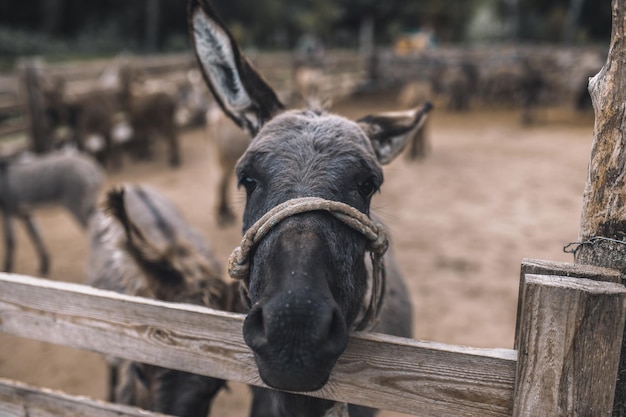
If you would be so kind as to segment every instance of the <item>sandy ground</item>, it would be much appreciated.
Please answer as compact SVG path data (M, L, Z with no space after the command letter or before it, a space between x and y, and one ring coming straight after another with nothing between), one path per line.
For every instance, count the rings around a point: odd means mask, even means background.
M544 111L538 124L529 128L520 128L518 112L503 110L451 114L437 109L431 118L430 133L432 152L423 162L411 162L401 158L385 168L385 183L380 194L375 197L373 207L389 227L396 256L409 282L415 310L415 338L469 346L511 348L513 343L520 263L523 258L537 258L556 261L572 261L572 256L563 252L563 246L577 239L582 200L592 139L593 116L579 116L568 112ZM127 164L121 172L108 174L107 186L124 181L152 183L177 203L190 221L206 233L223 262L238 242L240 225L220 230L214 219L215 186L218 178L212 145L200 129L182 134L183 167L175 171L167 167L163 154L151 163ZM105 397L105 367L99 355L0 334L0 376L96 398ZM53 259L51 279L82 283L88 239L64 211L53 208L38 212L38 221ZM226 416L246 416L249 401L246 386L232 383L232 389L220 395L212 415ZM338 111L353 117L396 106L391 101L378 97L374 100L366 97L337 105ZM17 273L36 274L37 264L32 247L19 227ZM243 208L244 197L235 190L233 202L238 212ZM384 411L383 416L397 415Z

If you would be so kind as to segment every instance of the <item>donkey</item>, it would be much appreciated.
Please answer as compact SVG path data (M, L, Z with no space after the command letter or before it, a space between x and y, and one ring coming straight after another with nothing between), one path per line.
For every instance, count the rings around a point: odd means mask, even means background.
M114 169L120 168L122 163L121 144L128 139L128 134L119 134L129 127L115 119L119 106L117 94L113 91L108 89L96 89L76 97L69 97L66 92L65 81L59 78L46 82L43 91L46 118L51 135L56 135L61 131L69 129L71 136L65 135L61 138L61 144L70 143L82 151L93 156L103 167L109 166Z
M235 220L235 215L230 205L230 194L231 180L234 176L234 169L238 160L247 148L250 142L250 137L228 118L222 112L216 105L209 107L206 117L207 133L210 139L214 141L216 151L220 169L220 176L218 188L216 217L219 227L225 227L231 225Z
M237 288L220 279L220 268L209 246L200 233L188 224L172 202L152 187L126 184L108 192L104 205L105 211L99 211L90 225L91 237L91 251L86 282L96 287L133 295L173 302L183 302L232 311L242 309ZM146 364L109 358L109 400L181 417L207 417L214 396L226 385L223 380Z
M402 86L398 94L398 103L402 109L409 108L433 99L434 94L431 82L424 80L413 80ZM427 118L419 128L415 129L409 142L408 149L405 153L406 158L411 161L420 160L424 159L429 153L431 148L428 131L429 120Z
M243 303L249 307L243 327L243 339L251 349L262 381L277 392L254 388L252 416L322 416L338 403L298 394L319 390L326 386L336 361L346 348L349 332L353 330L371 330L408 338L412 333L412 309L407 289L389 251L384 255L388 244L383 227L370 218L370 201L383 182L382 164L390 163L402 150L412 131L424 121L431 106L427 104L409 111L368 116L356 122L315 108L285 111L275 92L256 71L244 55L208 0L190 0L188 12L192 43L206 82L225 113L254 138L236 166L238 184L247 191L243 220L244 237L241 246L234 251L229 262L229 274L241 280ZM350 405L350 415L372 416L376 410ZM372 261L371 266L365 256L369 249Z
M305 63L295 63L293 76L294 80L294 86L293 101L296 102L299 100L305 101L310 100L318 100L322 99L321 92L324 80L324 73L322 68L318 66L308 65Z
M121 67L119 72L120 82L119 100L121 110L126 113L133 132L133 139L128 146L137 158L151 159L153 142L155 137L162 137L167 142L170 166L177 167L181 164L180 148L176 120L177 106L176 101L172 95L163 91L156 91L138 95L133 89L135 77L135 71L129 64Z
M64 207L74 218L82 228L86 230L89 220L95 211L96 203L104 178L101 169L91 157L75 151L58 151L47 154L20 158L16 156L0 161L0 208L3 216L5 249L4 272L12 272L15 246L13 219L18 218L24 223L27 232L36 249L39 259L39 273L45 277L49 272L50 264L49 256L32 215L32 211L48 205L56 205Z
M476 92L476 87L479 82L478 73L474 65L466 62L462 62L457 65L448 66L435 76L438 87L445 96L448 103L446 103L448 110L455 112L461 112L470 110L472 99Z
M523 75L520 84L522 91L522 105L521 124L524 126L528 126L536 122L537 116L537 110L541 102L542 94L546 89L547 85L545 77L540 70L527 59L524 59L521 64L523 71Z

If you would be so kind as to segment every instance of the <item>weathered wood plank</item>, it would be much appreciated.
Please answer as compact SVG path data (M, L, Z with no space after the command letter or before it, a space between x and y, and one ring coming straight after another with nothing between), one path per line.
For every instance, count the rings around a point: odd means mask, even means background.
M0 124L0 137L5 136L7 136L23 132L26 130L24 126L20 123L12 123L10 124Z
M0 99L0 113L18 113L22 110L21 103L15 98L10 99L8 98L3 98L5 99Z
M16 335L168 367L262 386L250 351L243 341L242 333L243 316L190 305L173 304L122 295L85 286L11 274L0 274L0 331ZM351 337L348 348L338 362L328 387L311 395L428 417L442 416L474 417L511 416L517 352L505 349L476 349L397 338L376 334L357 334Z
M137 408L103 402L80 396L73 396L57 391L33 387L25 384L0 378L0 416L5 417L133 417L167 417L163 414L150 412Z
M621 337L626 317L626 289L620 284L578 278L528 274L526 278L523 293L523 304L519 343L519 351L513 417L532 417L537 416L566 417L611 416L621 345Z
M48 63L45 68L50 75L58 76L71 81L77 80L94 79L100 77L105 69L110 66L122 61L127 62L137 67L150 74L159 74L165 72L187 68L194 62L193 54L188 53L181 54L162 55L146 56L136 56L114 57L106 59L102 59L78 62L56 63Z
M567 262L560 262L526 258L522 260L521 267L522 275L526 274L543 275L554 275L578 278L584 278L596 281L600 281L617 283L621 283L621 274L618 270L605 267Z
M0 93L5 94L9 94L14 96L19 93L19 80L17 74L0 74Z
M526 258L522 260L519 285L517 313L515 336L514 349L518 349L519 334L520 326L523 291L525 284L525 278L527 274L544 275L555 275L569 277L590 279L596 281L620 283L622 275L620 271L613 269L598 266L564 262L560 262L544 260Z
M332 399L356 402L364 405L426 417L455 416L511 416L513 402L510 378L515 378L514 372L516 352L508 349L480 349L409 340L377 334L362 334L351 337L348 350L343 354L331 379L332 392L339 386L342 394ZM378 397L375 402L372 397Z

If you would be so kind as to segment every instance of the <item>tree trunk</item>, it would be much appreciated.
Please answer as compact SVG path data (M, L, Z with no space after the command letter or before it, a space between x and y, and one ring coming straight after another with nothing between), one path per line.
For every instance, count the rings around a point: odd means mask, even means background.
M588 177L583 196L583 205L579 236L580 244L575 251L575 262L602 266L620 270L623 284L626 270L626 205L626 115L626 0L612 0L612 32L609 52L606 63L597 75L589 80L589 89L595 113L594 137L588 171ZM625 344L623 339L618 379L616 389L613 416L626 416L626 363Z
M578 21L581 13L584 0L570 0L568 11L565 22L563 28L563 33L562 38L563 42L567 44L571 44L575 39L578 28Z
M521 17L519 4L519 0L505 0L506 12L506 23L510 39L513 43L520 41L521 23Z
M359 53L362 58L369 59L374 49L374 21L373 17L369 16L364 16L361 21L359 31Z
M58 31L61 23L61 19L63 4L63 0L47 0L42 3L41 15L42 21L42 26L43 30L47 35L54 36L58 35Z
M155 52L158 45L158 36L160 16L160 0L146 0L146 13L145 48L146 52Z

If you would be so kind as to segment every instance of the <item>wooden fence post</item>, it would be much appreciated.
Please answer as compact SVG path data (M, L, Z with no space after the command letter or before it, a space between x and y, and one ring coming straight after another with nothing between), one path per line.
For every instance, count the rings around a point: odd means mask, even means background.
M27 60L20 67L20 73L21 91L25 117L32 143L31 149L37 153L44 153L51 150L52 144L46 119L40 79L41 64L34 60Z
M525 275L518 341L518 356L513 417L569 417L610 416L613 408L614 388L618 367L621 344L621 337L626 317L626 289L621 284L568 277L541 275Z
M518 299L516 326L515 332L514 349L519 349L519 340L521 320L521 312L523 304L523 298L526 276L531 274L535 275L566 276L564 277L583 278L589 279L596 281L619 283L621 282L621 271L597 266L564 262L559 262L526 258L522 260L521 266Z

